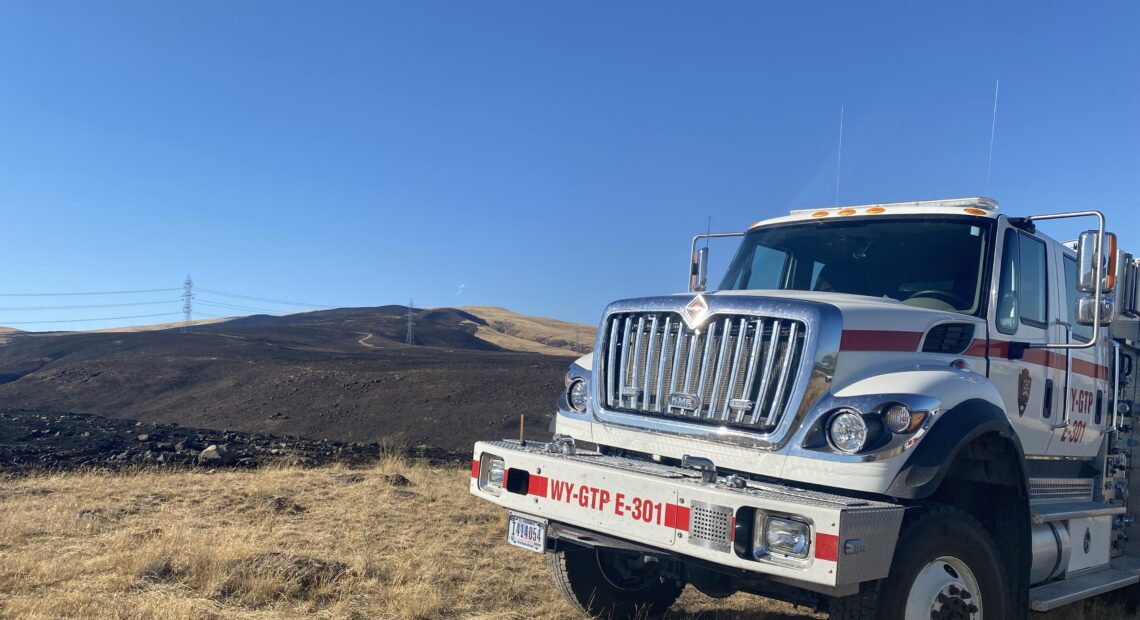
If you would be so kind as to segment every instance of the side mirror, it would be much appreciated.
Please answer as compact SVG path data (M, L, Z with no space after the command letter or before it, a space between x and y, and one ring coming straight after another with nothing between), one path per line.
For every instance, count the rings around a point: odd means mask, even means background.
M1081 233L1077 245L1077 287L1080 292L1087 294L1097 292L1096 273L1098 266L1102 271L1102 279L1100 283L1100 293L1110 293L1114 289L1117 269L1116 250L1116 239L1115 234L1106 232L1098 256L1097 247L1098 235L1097 231L1086 231ZM1114 257L1110 261L1107 257Z
M692 258L689 289L692 291L705 291L707 287L708 261L708 247L698 249L693 255Z
M1076 322L1081 325L1093 325L1095 318L1094 313L1096 301L1094 297L1082 297L1077 300L1075 311L1076 317ZM1115 304L1110 300L1101 298L1101 325L1108 325L1112 323L1115 311Z

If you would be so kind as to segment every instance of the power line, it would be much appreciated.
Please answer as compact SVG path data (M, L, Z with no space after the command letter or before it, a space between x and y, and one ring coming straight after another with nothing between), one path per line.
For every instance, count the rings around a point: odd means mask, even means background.
M167 304L179 302L178 298L173 300L169 300L112 304L75 305L67 306L38 306L34 307L24 306L0 307L0 311L20 311L43 310L66 310L120 307Z
M0 293L0 297L36 297L59 296L80 296L103 295L134 294L142 293L165 292L178 291L182 288L162 288L160 289L149 289L137 290L115 291L85 292L61 293Z
M142 318L148 318L170 316L174 316L182 313L174 312L176 313L169 313L142 315L80 319L55 320L51 321L31 321L11 322L5 321L4 325L20 325L43 324L68 323L104 321L120 320Z
M330 308L331 306L320 304L315 304L258 297L237 294L203 288L197 289L202 292L229 297L278 304L300 306L304 306L316 308Z
M237 310L257 312L261 313L272 314L279 311L232 304L210 302L199 299L197 304L200 305Z

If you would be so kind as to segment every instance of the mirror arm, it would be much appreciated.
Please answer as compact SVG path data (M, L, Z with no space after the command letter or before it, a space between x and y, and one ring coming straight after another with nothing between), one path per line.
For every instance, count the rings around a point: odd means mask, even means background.
M712 233L698 234L692 238L691 248L690 271L689 277L688 290L692 291L696 290L696 285L698 266L698 253L697 246L700 240L705 239L719 238L740 237L745 236L746 232L737 232L733 233Z
M1031 234L1036 234L1036 227L1031 218L1023 217L1008 217L1009 224L1015 228L1025 231Z
M1096 211L1082 211L1065 213L1030 216L1025 219L1031 223L1040 220L1065 219L1079 217L1096 217L1098 222L1098 234L1095 246L1096 261L1094 279L1095 284L1094 295L1094 313L1093 332L1088 342L1076 344L1071 343L1061 344L1049 344L1041 348L1070 349L1086 349L1096 347L1100 339L1102 310L1101 302L1104 297L1102 286L1104 275L1103 245L1105 238L1105 218L1102 212Z

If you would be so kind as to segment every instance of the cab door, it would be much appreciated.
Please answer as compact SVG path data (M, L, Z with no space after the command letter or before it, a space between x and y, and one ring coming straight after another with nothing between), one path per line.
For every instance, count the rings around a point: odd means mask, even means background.
M1098 347L1068 350L1068 359L1064 359L1065 351L1059 350L1067 369L1064 406L1067 410L1068 423L1064 427L1055 429L1047 452L1048 456L1096 457L1110 416L1111 397L1108 393L1108 371L1110 363L1106 354L1111 349L1106 328L1101 328ZM1067 336L1075 343L1088 343L1092 336L1093 327L1076 325L1075 307L1080 294L1077 289L1077 265L1075 253L1057 244L1054 263L1063 277L1064 287L1055 297L1060 306L1058 314L1072 332Z
M1062 364L1052 364L1054 354L1046 349L1026 346L1063 341L1063 328L1051 319L1053 306L1049 284L1053 269L1050 263L1049 244L1036 236L1010 226L1003 217L999 230L997 267L994 271L994 294L989 312L989 352L991 380L1003 398L1007 415L1021 442L1026 455L1046 455L1054 433L1053 425L1060 419L1064 385L1064 372Z

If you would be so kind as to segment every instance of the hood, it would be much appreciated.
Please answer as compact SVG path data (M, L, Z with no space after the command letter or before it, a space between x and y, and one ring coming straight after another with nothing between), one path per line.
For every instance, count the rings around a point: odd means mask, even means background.
M842 312L844 332L855 331L924 332L935 324L948 321L984 323L980 318L960 313L912 306L893 299L827 292L772 290L731 290L710 292L706 296L726 296L766 298L785 300L800 300L831 305ZM696 294L688 293L680 296Z

